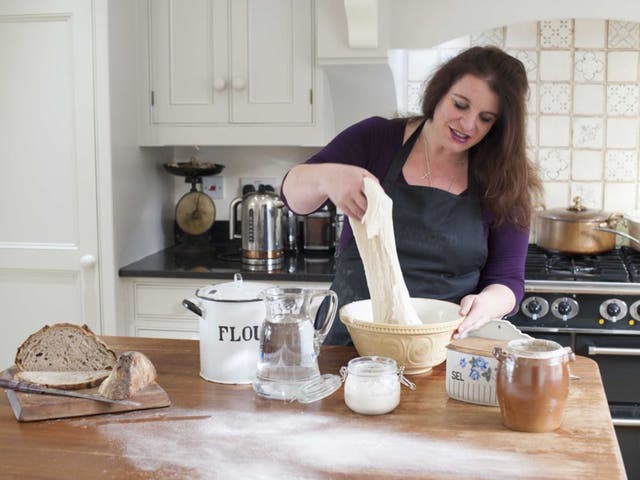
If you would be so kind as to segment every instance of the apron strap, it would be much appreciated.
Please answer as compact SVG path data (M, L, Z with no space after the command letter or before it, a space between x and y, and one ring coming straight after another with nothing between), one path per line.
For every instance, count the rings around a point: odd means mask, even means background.
M401 148L395 156L388 171L383 180L382 185L386 193L389 193L390 189L395 182L411 151L421 133L427 119L424 119Z

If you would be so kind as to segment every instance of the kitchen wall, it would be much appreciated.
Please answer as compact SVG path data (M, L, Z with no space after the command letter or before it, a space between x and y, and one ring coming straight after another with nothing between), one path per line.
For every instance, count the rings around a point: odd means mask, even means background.
M524 63L529 78L531 91L528 106L527 136L530 156L538 162L545 186L545 202L547 207L568 206L573 196L580 195L587 207L618 211L628 211L640 207L638 172L640 121L639 90L640 23L612 20L560 19L510 25L456 38L429 49L392 51L391 64L395 77L400 110L404 112L418 112L423 82L438 64L472 45L496 45L505 49Z
M309 147L237 147L200 147L199 151L189 147L175 147L174 152L174 160L180 162L189 161L191 156L196 155L200 160L225 165L225 169L221 174L224 179L224 199L214 199L217 220L228 220L229 216L228 212L229 204L233 199L241 194L240 179L244 177L263 177L276 178L278 182L273 186L278 190L282 179L288 170L295 165L303 162L319 150ZM173 178L174 204L184 194L189 191L191 185L185 183L183 178L177 177Z
M527 136L530 156L539 164L545 187L545 204L548 208L568 206L574 196L580 195L588 207L619 211L627 211L640 208L639 178L640 128L640 24L617 20L557 19L508 25L458 37L428 49L391 50L389 62L394 74L399 113L416 111L424 81L435 66L463 49L473 45L495 44L523 61L529 77L531 90L528 106ZM174 161L187 161L195 152L201 160L224 164L224 198L215 200L218 220L228 220L228 203L240 193L240 178L247 176L265 176L281 179L288 169L312 155L318 149L298 147L202 147L198 153L193 148L177 147L172 150ZM172 178L173 202L177 201L189 188L180 178ZM389 114L373 111L369 114Z

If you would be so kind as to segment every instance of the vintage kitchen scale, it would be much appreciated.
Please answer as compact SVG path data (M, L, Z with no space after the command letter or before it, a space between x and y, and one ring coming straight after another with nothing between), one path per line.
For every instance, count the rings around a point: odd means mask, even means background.
M191 183L191 189L178 200L175 210L174 229L174 240L177 247L189 250L213 249L212 229L215 219L216 209L213 201L202 189L202 177L218 174L224 169L224 165L206 162L201 162L194 155L189 162L164 163L165 170L172 174L184 177L186 183Z

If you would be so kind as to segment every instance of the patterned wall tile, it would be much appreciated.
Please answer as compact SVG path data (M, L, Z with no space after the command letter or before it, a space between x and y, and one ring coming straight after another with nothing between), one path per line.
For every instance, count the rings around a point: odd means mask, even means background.
M636 186L632 183L606 183L604 190L604 209L611 212L628 212L634 209L636 202Z
M565 182L543 182L544 194L543 201L545 208L565 208L569 206L569 183Z
M570 143L570 116L552 115L541 115L539 118L539 145L545 147L568 147Z
M602 150L583 150L573 149L571 166L572 172L571 176L572 180L584 181L595 180L602 180L603 165Z
M529 50L511 49L506 51L508 53L522 62L525 68L527 75L527 77L530 82L534 82L537 80L538 68L538 61L537 52L534 50Z
M526 133L526 143L527 147L534 148L538 147L537 126L537 117L534 115L528 115L526 119L526 127L525 125Z
M564 48L571 47L573 42L572 21L570 20L548 20L540 22L540 44L542 48L551 48L555 47L560 48Z
M604 52L591 50L586 51L576 51L574 57L574 79L578 82L600 82L604 80L605 62L605 57Z
M633 22L617 21L613 20L608 22L608 48L640 48L640 24Z
M479 46L494 45L500 47L504 46L504 27L500 27L494 29L485 31L478 34L471 34L471 44L475 46Z
M607 81L636 81L638 77L638 52L628 52L614 51L607 54Z
M567 149L540 149L538 157L538 161L542 178L546 181L554 181L569 180L570 164L570 151Z
M618 84L611 84L607 86L607 114L612 115L634 116L638 115L638 108L640 88L638 85Z
M603 186L602 182L571 182L570 195L572 199L579 195L582 199L582 203L589 208L598 209L602 209L603 199Z
M571 51L565 50L542 50L540 54L539 71L540 69L540 80L545 81L571 81Z
M537 22L529 22L506 26L505 46L509 48L537 48L538 26Z
M637 148L638 144L638 118L607 118L607 135L606 144L607 148L613 148L628 149Z
M605 48L606 44L605 40L606 22L605 20L575 19L574 22L574 48Z
M603 114L605 109L605 103L604 86L601 84L575 84L573 87L573 114L590 115L594 115Z
M544 83L540 85L540 113L569 113L571 102L571 86L567 83Z
M528 114L535 114L538 110L537 104L538 94L538 89L536 83L529 83L529 91L527 95L526 104Z
M577 117L573 119L573 146L579 148L601 148L603 143L603 122L602 118L592 117Z
M636 182L638 175L638 158L636 150L607 150L605 158L605 181Z

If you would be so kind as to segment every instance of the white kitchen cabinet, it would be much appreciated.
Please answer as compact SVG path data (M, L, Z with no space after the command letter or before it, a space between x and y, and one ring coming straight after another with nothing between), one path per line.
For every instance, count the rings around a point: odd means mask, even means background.
M203 145L294 144L318 143L319 130L315 122L314 95L315 91L313 42L314 30L312 0L192 0L186 1L164 0L139 0L139 27L141 78L141 102L140 139L144 145L166 145L199 144Z
M129 312L127 313L128 333L133 336L160 338L191 339L198 339L199 318L182 306L182 300L194 297L196 290L207 285L232 282L230 279L211 279L207 280L185 279L139 278L126 278ZM330 287L330 282L272 281L256 280L255 282L285 287L319 288L326 289ZM245 279L248 283L254 281Z

